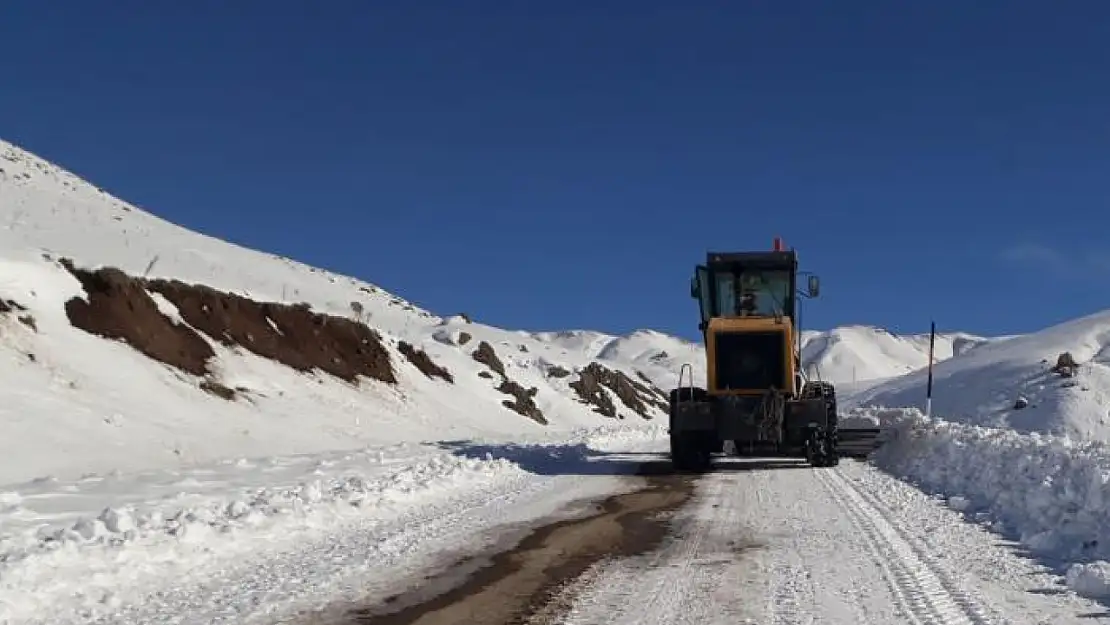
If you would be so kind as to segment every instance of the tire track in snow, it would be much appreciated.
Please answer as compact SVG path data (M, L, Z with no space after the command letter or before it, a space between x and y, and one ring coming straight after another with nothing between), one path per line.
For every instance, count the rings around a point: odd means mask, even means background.
M557 622L563 625L812 625L820 622L849 624L906 622L916 625L936 625L935 621L896 617L890 604L898 600L885 587L904 588L891 582L884 585L884 558L842 500L844 496L821 480L813 469L770 461L745 459L721 468L721 472L700 477L696 501L675 515L673 541L657 552L610 563L575 581L563 603L571 606Z
M1006 624L1010 621L1004 618L976 593L963 589L960 584L937 559L931 556L912 535L908 533L882 500L869 490L857 488L844 474L837 473L837 477L869 503L879 514L911 548L916 555L938 578L946 590L967 610L973 613L978 620L971 621L977 624Z
M868 494L857 488L837 471L814 471L817 476L867 539L876 561L881 568L893 594L898 598L907 618L922 625L1002 625L1009 622L995 617L969 593L964 591L926 554L884 512L881 503Z
M720 583L721 570L734 561L734 554L722 553L712 534L723 528L741 527L741 510L722 493L726 484L718 480L702 481L703 490L698 494L699 503L678 515L675 521L674 538L667 546L653 553L599 565L567 589L571 606L557 622L561 625L662 625L716 623L733 612L727 601L713 596ZM729 618L729 622L744 622Z

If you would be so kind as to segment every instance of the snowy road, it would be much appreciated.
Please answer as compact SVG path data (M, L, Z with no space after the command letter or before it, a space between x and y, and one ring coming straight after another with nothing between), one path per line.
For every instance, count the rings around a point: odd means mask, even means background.
M426 625L467 622L584 625L850 624L982 625L1110 622L1106 607L1066 592L1060 578L1020 555L993 535L910 486L857 462L846 462L834 470L818 470L790 461L723 459L717 472L699 477L654 476L656 490L664 483L692 482L693 497L677 510L660 512L670 520L666 536L644 552L597 559L593 567L567 567L561 562L598 555L597 545L587 550L568 543L573 533L560 544L548 536L546 551L533 546L512 554L502 572L492 571L474 588L378 619L337 621L393 625ZM548 558L531 566L556 572L543 586L558 588L538 603L540 584L521 574L535 558ZM598 536L605 528L588 529L588 519L579 535ZM488 590L499 583L503 586L494 603ZM510 615L503 606L515 598L520 603ZM563 561L550 560L553 547L563 554Z
M814 470L804 466L767 468L760 462L732 460L719 472L702 477L695 500L675 517L674 539L657 552L611 563L582 578L568 590L570 608L558 622L566 625L607 624L793 624L797 623L982 625L1110 622L1110 613L1098 604L1063 593L1060 581L1000 543L997 537L967 522L911 487L862 464L848 462L833 470Z

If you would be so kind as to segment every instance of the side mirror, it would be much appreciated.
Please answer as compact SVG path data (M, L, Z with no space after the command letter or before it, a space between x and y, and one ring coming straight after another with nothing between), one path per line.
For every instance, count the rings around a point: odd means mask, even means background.
M811 298L815 298L819 296L820 290L820 284L819 277L814 275L810 275L808 279L808 296Z
M700 297L700 293L699 282L696 276L691 278L690 287L690 293L692 298L697 299Z

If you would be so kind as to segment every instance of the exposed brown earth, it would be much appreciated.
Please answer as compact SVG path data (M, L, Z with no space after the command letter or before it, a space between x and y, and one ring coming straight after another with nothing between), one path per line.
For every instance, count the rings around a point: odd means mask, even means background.
M87 301L77 296L65 303L65 310L70 322L73 326L95 335L124 342L148 357L199 377L208 374L208 361L216 355L209 343L187 326L175 324L159 310L156 303L144 290L141 279L132 278L116 268L103 268L92 271L77 268L67 259L61 259L62 265L81 282L87 295Z
M91 270L77 268L66 258L60 263L80 281L87 295L85 299L76 296L65 304L66 313L73 326L101 337L122 341L151 358L197 376L210 375L209 363L216 353L201 333L228 347L237 346L300 371L321 370L354 384L361 376L392 384L397 382L389 355L376 332L362 324L347 318L312 312L307 304L290 305L255 301L238 295L219 291L207 286L187 284L179 281L149 280L130 276L115 268ZM177 323L162 313L148 291L158 293L175 305L185 323ZM234 399L234 391L211 379L202 382L203 390L227 399Z
M348 318L313 312L307 304L288 305L271 302L258 302L235 294L222 292L204 285L187 284L180 281L150 280L146 285L150 290L158 293L174 304L185 322L228 347L239 346L260 356L277 361L299 371L306 372L317 369L354 384L360 376L393 384L396 380L388 352L381 343L381 335L359 322Z
M205 337L230 348L238 347L302 372L322 371L353 384L364 377L395 385L397 380L393 365L379 334L356 319L313 312L308 304L287 304L255 301L243 296L177 280L152 280L131 276L115 268L81 269L65 258L58 261L83 284L87 297L74 297L64 305L73 326L104 338L122 341L154 360L206 379L200 384L203 391L233 401L238 392L220 383L209 368L216 351ZM595 411L609 417L618 417L617 406L602 389L609 388L627 408L648 419L651 405L666 410L665 395L655 387L637 381L624 374L593 363L579 372L579 379L570 384L583 402L593 406ZM497 390L512 397L501 402L506 407L541 424L549 423L534 399L539 389L527 388L508 377L505 365L491 344L482 340L470 356L501 378ZM403 341L398 344L399 351L426 376L454 383L454 377L447 369L435 363L425 351ZM175 306L183 324L163 314L151 294L156 293ZM0 312L24 310L17 302L0 299ZM552 365L547 374L556 378L571 375L566 369ZM479 375L492 379L494 375L482 370ZM24 322L34 328L33 319Z
M454 383L454 377L447 369L435 363L431 358L424 350L416 348L410 344L404 341L400 341L398 345L398 350L419 370L429 378L438 377L450 383Z
M669 410L665 394L654 386L649 386L632 379L622 372L609 369L595 362L590 364L579 372L579 379L570 383L582 402L594 406L594 411L608 417L616 417L618 413L615 404L602 388L607 388L613 392L625 406L645 419L652 418L648 407L653 406L664 411Z

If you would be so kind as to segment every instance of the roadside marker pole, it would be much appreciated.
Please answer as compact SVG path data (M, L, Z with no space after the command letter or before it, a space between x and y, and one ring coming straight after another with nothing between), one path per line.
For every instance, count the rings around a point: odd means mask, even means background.
M931 411L932 391L933 381L933 366L934 356L935 334L936 329L935 324L935 320L931 324L928 363L928 373L925 411L926 417L931 417Z

